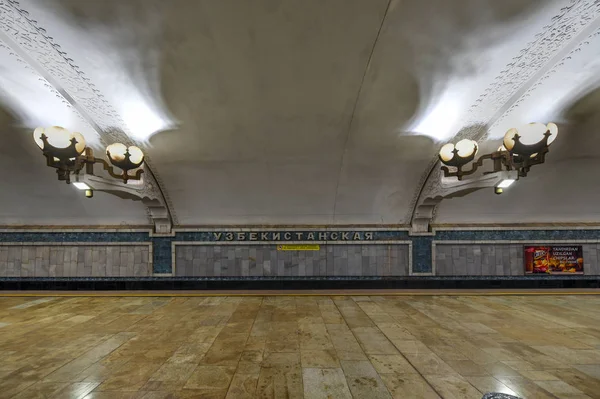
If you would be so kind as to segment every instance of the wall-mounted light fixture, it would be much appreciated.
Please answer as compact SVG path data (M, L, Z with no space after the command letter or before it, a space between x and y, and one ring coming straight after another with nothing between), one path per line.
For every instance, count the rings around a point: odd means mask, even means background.
M467 139L459 141L456 145L450 143L443 146L439 153L439 159L445 165L440 168L444 174L435 174L440 180L438 184L427 184L419 195L411 220L412 234L430 233L430 226L435 214L436 207L444 200L463 197L481 189L494 188L495 194L501 194L510 186L521 177L525 177L532 166L543 163L549 146L555 139L558 133L558 127L552 123L546 125L539 123L532 123L521 128L507 130L502 145L493 153L480 156L475 162L475 157L479 148L476 142ZM486 170L482 175L463 178L475 173L487 159L491 159L493 170ZM465 169L468 163L472 163L469 169Z
M133 146L128 147L120 143L115 143L108 146L106 150L106 154L112 166L105 160L94 157L93 150L86 145L83 135L77 132L73 132L58 126L54 126L46 128L37 128L34 132L34 140L46 158L47 165L57 170L58 179L70 185L72 173L78 176L85 165L87 174L93 175L93 168L95 164L101 164L111 177L122 180L125 184L129 180L140 180L143 170L139 169L144 161L144 154L140 148ZM86 197L93 198L93 191L86 183L77 181L73 184L78 189L86 191ZM121 169L120 173L116 172L114 167ZM135 173L130 175L128 172L136 169Z
M476 142L468 139L462 140L455 145L450 143L443 146L439 153L439 159L445 166L441 167L445 177L455 177L459 180L476 172L483 164L485 160L491 160L493 164L493 170L484 172L484 175L505 171L518 171L518 177L525 177L532 166L545 162L545 154L549 151L549 147L558 135L558 126L552 122L547 125L539 123L531 123L518 129L513 128L508 130L503 139L503 145L499 147L497 151L483 155L474 161L479 147ZM500 194L508 187L515 182L515 179L505 179L495 186L495 193ZM468 164L473 161L469 170L462 169ZM450 167L456 168L451 172Z
M172 219L164 197L152 173L147 173L143 179L142 174L149 165L144 165L144 154L140 148L117 143L109 145L106 150L108 161L94 157L92 149L86 146L85 138L79 133L70 131L61 127L54 126L47 128L36 128L33 137L47 161L47 165L56 169L59 180L64 181L69 185L73 177L73 186L80 190L84 191L87 198L93 198L95 190L106 193L122 198L142 202L146 207L148 214L154 225L155 232L162 234L171 234ZM93 167L97 164L101 164L112 178L102 174L96 175Z

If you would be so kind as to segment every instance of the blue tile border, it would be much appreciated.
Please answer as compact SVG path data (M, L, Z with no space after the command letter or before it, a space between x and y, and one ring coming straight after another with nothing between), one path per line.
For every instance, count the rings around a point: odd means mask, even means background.
M149 233L139 232L16 232L12 233L2 232L0 235L0 242L21 242L25 243L34 242L49 242L53 243L58 242L140 242L149 241Z
M435 235L435 240L462 240L469 241L492 240L585 240L589 240L600 239L600 230L472 230L466 231L452 230L446 231L437 231Z
M432 237L428 236L423 236L419 237L412 237L413 245L413 273L432 273L432 254L431 247Z
M431 245L432 241L487 241L518 241L591 240L600 240L600 230L575 230L508 230L438 230L433 235L419 236L411 236L407 230L372 230L372 240L374 244L378 241L412 241L412 251L413 273L427 274L432 272L432 260ZM104 242L108 243L131 242L153 242L153 272L157 274L167 274L172 272L172 242L176 241L180 242L191 241L223 243L223 240L215 241L215 231L176 232L172 237L152 237L149 232L20 232L0 232L0 243L7 242L37 243L41 242L56 243L60 242L67 243ZM302 233L306 238L310 232L318 235L322 230L302 229L294 230L290 234ZM279 232L283 234L286 230L274 230L264 229L270 233ZM339 238L349 230L339 230ZM370 240L363 240L360 244L369 244ZM363 238L365 230L360 230ZM330 233L337 230L329 229ZM501 277L491 277L497 280Z
M172 273L172 268L171 261L172 263L171 245L172 239L169 237L163 237L159 238L152 238L153 248L153 272L158 274L159 273Z

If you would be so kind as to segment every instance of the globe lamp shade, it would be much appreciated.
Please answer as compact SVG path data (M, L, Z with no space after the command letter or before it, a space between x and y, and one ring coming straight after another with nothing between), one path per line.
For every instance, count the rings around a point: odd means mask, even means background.
M144 157L142 150L135 146L128 147L121 143L115 143L108 146L106 150L107 156L113 165L125 171L137 168L143 163Z

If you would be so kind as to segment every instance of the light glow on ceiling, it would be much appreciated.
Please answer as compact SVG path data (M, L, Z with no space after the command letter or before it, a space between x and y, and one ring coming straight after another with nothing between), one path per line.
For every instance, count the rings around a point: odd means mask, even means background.
M456 134L459 127L460 117L464 114L464 110L466 105L464 97L464 90L461 90L461 85L453 85L438 97L434 105L427 110L422 118L419 118L410 130L415 133L428 136L438 141L446 140Z
M11 110L15 115L19 123L30 128L41 126L51 126L60 124L74 131L81 132L87 139L91 146L99 143L98 136L94 129L78 114L76 110L54 91L48 89L49 83L38 75L33 69L24 67L24 61L14 54L8 48L0 46L0 60L2 64L2 70L0 74L0 104Z
M15 90L15 85L6 85L0 75L0 85L15 98L4 102L16 111L28 127L59 125L81 132L91 139L91 145L98 146L99 140L92 138L94 130L89 122L104 130L121 129L134 140L144 143L155 133L176 126L163 103L160 88L160 52L158 46L161 30L161 13L152 6L140 11L131 7L124 7L119 14L119 20L113 20L112 24L90 23L83 25L67 13L56 7L52 7L44 1L22 0L30 16L38 25L42 26L85 76L109 104L104 115L95 109L87 110L87 96L96 95L87 87L71 87L68 82L58 81L63 87L52 87L46 82L39 82L39 75L27 71L33 78L20 90ZM10 68L9 79L16 84L24 85L22 80L11 75L23 74L25 62L17 61L9 51L4 51L0 58L3 63L2 75L6 76L4 62L12 63L16 68ZM61 97L57 96L56 90L69 93L77 104L79 98L82 117L94 120L82 122L90 127L84 129L72 119L81 119ZM47 97L55 97L53 101L47 101Z
M561 121L564 113L570 106L587 93L600 87L600 80L598 76L600 69L600 32L586 39L585 51L573 51L555 68L538 80L532 88L519 99L518 106L513 107L496 123L490 128L489 137L493 139L502 137L507 129L537 120L548 120Z
M129 134L135 139L139 141L145 141L154 134L168 128L172 125L172 121L160 117L158 112L152 110L147 103L140 101L127 101L121 107L123 119L129 129Z

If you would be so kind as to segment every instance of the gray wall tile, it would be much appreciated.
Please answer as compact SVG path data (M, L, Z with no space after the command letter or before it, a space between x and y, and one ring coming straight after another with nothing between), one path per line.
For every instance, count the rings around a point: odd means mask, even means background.
M152 275L149 259L148 247L132 245L122 246L115 245L107 246L82 246L76 245L70 246L66 245L54 246L13 245L9 246L0 246L0 276L13 277L66 277L89 276L99 277L110 276L122 276L127 277Z
M480 275L487 276L521 276L525 275L523 244L445 244L438 242L435 247L436 274L440 276ZM598 261L600 249L600 244L583 244L584 274L589 275L600 275L600 266Z
M382 275L401 276L408 275L408 246L404 244L394 245L367 244L363 245L322 245L318 251L277 251L276 245L203 246L177 245L175 254L176 262L175 275L180 276L210 276L213 270L214 275L229 276L370 276Z

